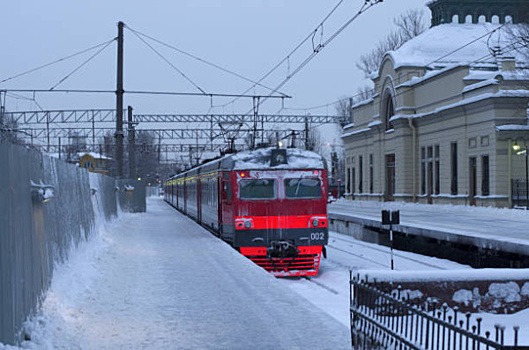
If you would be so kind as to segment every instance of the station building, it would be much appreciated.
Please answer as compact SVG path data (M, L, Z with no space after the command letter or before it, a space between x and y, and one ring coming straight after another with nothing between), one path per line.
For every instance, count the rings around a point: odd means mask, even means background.
M510 33L513 27L529 23L529 2L524 0L435 0L427 3L432 13L432 26L427 31L411 40L395 51L386 53L379 68L371 77L374 84L374 96L352 106L352 121L344 129L342 136L345 149L345 196L349 199L506 207L527 205L527 148L529 144L528 106L529 100L529 57L516 49L520 46Z

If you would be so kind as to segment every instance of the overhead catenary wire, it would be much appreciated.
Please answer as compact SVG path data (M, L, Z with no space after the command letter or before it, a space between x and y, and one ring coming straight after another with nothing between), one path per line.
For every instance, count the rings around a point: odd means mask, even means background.
M261 78L255 83L243 92L242 95L247 93L267 78L280 67L286 62L288 63L288 69L287 74L290 75L290 60L291 56L295 54L308 40L312 39L317 32L319 27L323 27L324 23L331 17L338 8L345 0L340 0L328 14L324 18L317 27L313 30L296 45L293 50L288 53L285 58L284 58L273 67ZM238 99L235 99L223 105L218 106L223 108L230 104L232 104ZM276 92L279 88L277 87L274 89L270 89L272 92Z
M338 36L342 32L355 20L362 14L377 4L384 0L365 0L363 4L356 14L347 21L337 30L322 44L320 44L314 48L312 53L293 70L293 72L277 85L277 87L271 92L273 93L282 87L293 77L298 73L320 52ZM257 104L260 105L266 101L269 97L265 97ZM251 113L253 109L249 111L248 110L247 114Z
M203 93L201 94L207 95L207 93L197 84L192 80L183 72L179 69L170 61L151 45L143 38L134 31L132 30L130 31L142 42L156 54L171 67L176 71L186 80L201 92Z
M252 95L229 94L219 93L206 93L188 92L166 91L128 90L127 90L123 93L132 94L161 95L184 96L198 96L202 97L206 96L211 98L214 97L233 97L256 98L262 98L266 96L268 98L285 98L285 96ZM56 89L52 90L48 89L11 89L0 89L1 92L16 93L16 92L23 93L83 93L106 94L115 94L116 90L90 89Z
M80 65L64 77L61 79L54 85L49 90L53 90L69 78L87 64L93 59L105 50L113 41L109 41L108 43L91 56Z
M425 67L430 66L439 61L450 56L474 43L487 36L491 35L495 32L501 29L506 25L512 22L506 22L500 26L489 31L483 35L469 42L462 45L448 53L441 56L432 61L425 65ZM329 103L316 106L307 107L303 108L281 108L286 110L303 111L307 111L324 108L350 99L355 97L362 96L365 92L359 92L359 93L343 98L334 101ZM466 63L471 64L476 63L485 60L494 56L492 53L476 59ZM520 40L513 42L502 48L503 53L509 52L507 49L511 47L515 48L515 46L521 42L521 38ZM375 93L375 89L372 89L366 92ZM402 92L395 95L395 96L399 96L405 92Z
M102 46L105 46L112 42L116 40L116 38L112 39L104 42L93 46L75 53L61 58L56 60L26 71L22 72L10 77L0 80L0 84L20 77L37 71L50 66L64 61L80 55L98 48Z
M141 36L146 38L166 47L176 51L184 55L210 66L229 74L256 85L268 90L272 90L272 88L266 86L259 83L240 74L227 69L217 64L208 61L199 57L160 40L131 28L130 26L125 25L125 27L139 37ZM288 95L280 92L277 92L285 97L289 97Z

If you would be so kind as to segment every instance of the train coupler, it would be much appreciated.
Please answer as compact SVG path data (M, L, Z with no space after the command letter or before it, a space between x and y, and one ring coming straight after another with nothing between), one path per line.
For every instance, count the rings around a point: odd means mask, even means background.
M299 250L292 242L288 241L272 241L267 249L267 256L270 258L284 258L291 257L289 258L295 257L299 254Z

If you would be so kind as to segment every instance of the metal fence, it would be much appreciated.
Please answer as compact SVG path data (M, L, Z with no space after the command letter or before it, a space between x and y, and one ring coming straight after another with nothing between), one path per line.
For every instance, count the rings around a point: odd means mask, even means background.
M21 330L24 320L35 312L51 281L54 265L66 260L73 247L90 237L95 228L94 199L99 198L106 218L115 216L117 207L115 181L109 178L100 178L93 182L95 187L106 190L102 193L92 188L87 170L44 155L32 149L15 145L0 139L0 343L17 344L23 337Z
M511 179L511 191L512 207L519 207L528 208L528 192L526 178L520 179Z
M529 349L529 346L518 346L518 327L514 327L514 339L506 346L505 327L496 325L494 330L490 331L481 329L482 318L474 318L468 313L462 313L456 309L449 309L446 304L439 306L432 303L426 303L422 305L414 305L406 295L401 295L400 291L389 294L377 289L376 283L369 283L365 280L360 280L359 276L351 277L351 302L350 306L351 318L351 341L354 349L384 349L467 350L496 349L500 350L521 349Z

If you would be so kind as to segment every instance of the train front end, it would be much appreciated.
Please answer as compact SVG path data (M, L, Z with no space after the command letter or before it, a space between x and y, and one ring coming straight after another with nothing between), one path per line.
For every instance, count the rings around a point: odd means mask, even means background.
M327 171L324 159L312 152L289 149L269 149L270 153L269 157L270 161L267 167L258 167L259 162L238 166L232 173L235 191L233 244L244 255L255 263L276 276L316 276L328 241L327 190Z

